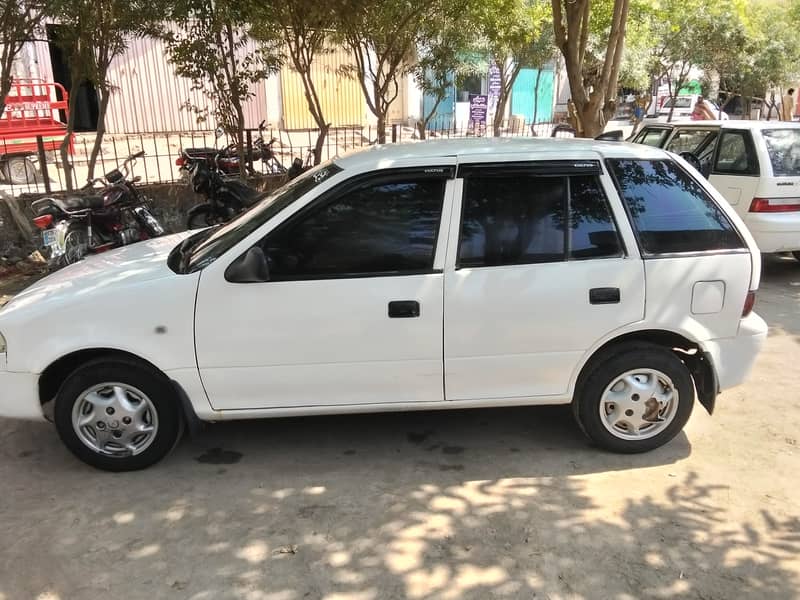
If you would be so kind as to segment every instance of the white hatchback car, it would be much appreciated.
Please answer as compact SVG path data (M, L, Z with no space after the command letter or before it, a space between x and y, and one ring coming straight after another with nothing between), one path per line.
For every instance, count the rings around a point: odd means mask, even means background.
M670 125L645 125L631 141L638 143L660 147L683 156L695 166L738 212L753 235L762 253L793 252L795 257L800 261L800 123L775 121L707 121Z
M48 277L18 295L0 313L0 415L39 420L50 414L66 447L87 463L108 470L133 470L155 463L174 446L184 423L319 414L571 403L579 425L596 444L612 451L641 453L673 439L689 418L696 397L711 412L719 390L739 384L747 375L767 332L766 324L752 310L760 275L760 253L738 214L690 166L663 151L639 145L580 140L506 139L432 142L380 147L323 164L283 187L231 223L198 232L144 242L85 260Z

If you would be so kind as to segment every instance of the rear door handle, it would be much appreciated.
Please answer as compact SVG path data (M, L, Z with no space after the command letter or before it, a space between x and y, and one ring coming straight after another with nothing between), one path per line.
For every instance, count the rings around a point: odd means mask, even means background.
M420 305L418 301L405 300L407 301L391 301L388 305L388 314L389 318L415 318L420 316Z
M604 287L600 288L593 288L589 290L589 298L590 304L615 304L620 302L620 292L619 288L611 287Z

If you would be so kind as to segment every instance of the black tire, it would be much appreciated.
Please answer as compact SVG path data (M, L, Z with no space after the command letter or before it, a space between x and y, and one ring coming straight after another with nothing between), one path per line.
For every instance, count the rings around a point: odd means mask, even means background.
M74 455L84 462L98 469L115 472L131 471L145 468L161 460L176 445L182 431L182 420L179 401L175 391L166 376L139 362L122 358L92 360L78 368L64 381L57 395L54 413L55 424L61 440ZM157 424L152 441L139 454L105 454L91 447L81 440L73 426L73 410L86 391L104 383L120 383L140 391L148 398L156 414ZM98 412L98 419L103 414Z
M615 348L603 358L589 366L589 370L579 383L573 403L573 411L582 430L595 444L609 451L620 453L637 453L649 451L665 444L675 437L683 428L691 415L695 397L693 382L689 370L672 350L652 344L632 344ZM604 424L600 413L603 394L621 375L637 369L650 369L658 371L669 378L678 394L677 404L671 422L657 434L645 439L626 439L611 432ZM642 399L642 411L648 406L646 399ZM612 408L613 403L605 403ZM641 401L637 394L636 402Z
M797 260L800 261L800 251L796 251L792 252L793 257Z
M205 210L196 212L189 217L187 224L187 229L192 230L205 228L217 224L219 220L211 208Z

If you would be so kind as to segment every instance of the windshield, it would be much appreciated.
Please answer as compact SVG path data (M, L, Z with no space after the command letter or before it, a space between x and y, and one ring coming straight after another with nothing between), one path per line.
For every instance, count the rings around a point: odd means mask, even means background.
M774 176L800 176L800 129L764 129L762 134L766 143L772 166Z
M180 255L178 259L171 260L170 264L178 264L176 271L186 273L197 271L206 267L289 205L343 169L331 160L315 167L264 197L252 207L225 225L204 230L188 238L172 252Z
M675 108L690 108L692 104L692 97L679 97L675 99ZM665 101L662 106L663 109L668 109L672 107L673 100L670 98Z

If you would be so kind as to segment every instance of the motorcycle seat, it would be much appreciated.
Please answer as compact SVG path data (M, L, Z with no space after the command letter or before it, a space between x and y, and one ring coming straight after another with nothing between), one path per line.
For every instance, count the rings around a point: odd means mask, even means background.
M263 196L263 193L250 187L238 180L229 180L224 182L223 186L220 189L221 192L227 192L237 197L246 207L253 203L258 199Z
M105 200L103 196L97 195L85 195L81 196L69 196L62 198L54 198L55 203L66 212L72 212L89 209L96 210L104 208L105 204Z

